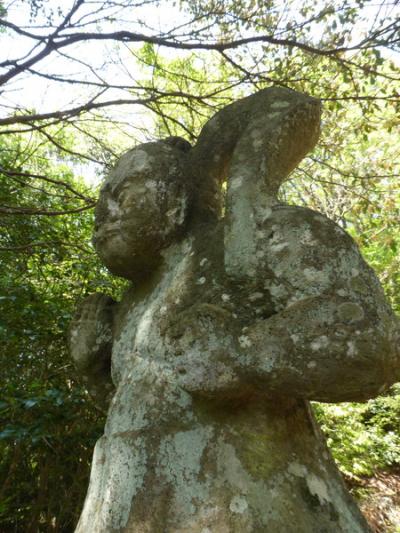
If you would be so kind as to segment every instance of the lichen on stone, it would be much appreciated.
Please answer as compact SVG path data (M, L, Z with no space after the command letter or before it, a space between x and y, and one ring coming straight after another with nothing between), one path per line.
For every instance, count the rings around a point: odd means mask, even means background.
M101 260L113 273L132 282L118 303L101 293L90 296L81 304L71 325L69 340L75 366L100 408L108 410L104 434L96 444L88 493L76 533L211 533L367 533L367 525L345 489L312 417L309 401L359 401L379 394L399 377L399 323L390 308L374 272L363 260L356 244L343 229L323 215L306 208L280 204L277 196L281 183L319 139L320 103L309 96L276 86L239 100L221 110L205 125L194 147L178 136L140 145L125 153L105 181L96 210L95 245Z

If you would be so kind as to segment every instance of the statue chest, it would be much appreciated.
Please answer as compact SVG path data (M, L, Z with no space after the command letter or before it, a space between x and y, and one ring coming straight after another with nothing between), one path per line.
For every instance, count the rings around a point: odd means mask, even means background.
M185 243L179 253L173 254L166 259L166 267L160 276L147 290L139 292L129 288L121 301L119 311L115 321L116 325L112 350L112 375L115 385L128 376L137 365L138 360L165 364L168 359L169 348L165 340L165 330L178 312L181 307L190 297L192 259L191 250L191 243Z

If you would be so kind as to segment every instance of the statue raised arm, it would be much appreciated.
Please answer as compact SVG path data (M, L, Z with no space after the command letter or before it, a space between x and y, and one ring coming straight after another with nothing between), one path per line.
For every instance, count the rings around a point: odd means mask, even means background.
M236 371L241 374L240 365L248 378L245 383L269 394L281 394L323 401L355 401L373 397L400 378L399 321L388 305L376 275L363 259L356 244L350 236L336 224L321 214L305 208L280 204L277 197L281 183L318 140L320 103L307 96L279 88L263 90L228 106L214 116L204 128L192 153L197 167L202 160L213 183L227 182L226 215L224 221L224 265L227 276L234 281L233 290L242 294L237 315L250 303L255 320L246 322L238 349L231 347L231 353L238 353Z

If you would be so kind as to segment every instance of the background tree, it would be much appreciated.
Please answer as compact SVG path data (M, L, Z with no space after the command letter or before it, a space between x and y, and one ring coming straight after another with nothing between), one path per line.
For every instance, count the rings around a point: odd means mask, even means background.
M82 497L82 485L86 484L92 446L103 424L84 389L74 382L65 342L65 334L76 300L103 285L105 290L112 293L116 285L99 266L90 244L92 218L90 212L81 209L81 202L93 202L86 196L87 190L77 179L73 180L70 161L60 159L56 165L47 149L34 134L30 139L15 135L1 138L1 164L4 169L13 169L13 174L0 181L0 195L5 203L18 202L25 214L4 217L1 221L0 252L1 273L0 278L0 334L2 349L0 364L3 385L0 406L2 425L0 435L0 522L2 531L72 530ZM67 216L39 216L40 210L53 213L68 212ZM21 168L28 157L32 175L27 176ZM32 213L32 202L42 205Z
M400 109L398 57L400 24L398 0L361 0L325 3L245 0L186 1L126 0L48 2L37 0L1 2L0 38L3 57L0 61L0 288L2 358L0 364L5 385L0 407L2 426L0 437L0 530L5 531L72 531L86 488L91 449L103 423L83 388L75 382L66 351L65 334L75 301L96 289L117 295L120 287L116 279L111 280L98 263L90 243L92 216L98 179L128 146L167 135L180 135L194 143L202 124L218 109L234 99L275 83L320 97L324 107L322 137L318 147L289 178L282 199L321 210L351 232L378 273L395 308L400 312L399 246L400 230L398 117ZM400 397L395 388L389 395L362 405L315 406L335 456L348 476L361 476L400 463L399 425Z

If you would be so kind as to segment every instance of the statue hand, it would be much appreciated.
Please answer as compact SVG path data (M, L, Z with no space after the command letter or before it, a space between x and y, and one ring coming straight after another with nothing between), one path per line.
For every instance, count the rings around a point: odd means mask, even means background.
M173 326L169 334L173 352L176 354L176 370L178 382L187 392L207 397L221 399L244 394L239 379L236 360L237 352L233 337L230 331L233 319L229 312L217 306L210 304L201 304L194 306L177 317L176 326Z
M89 367L97 364L98 356L103 353L106 347L111 345L112 337L112 331L111 327L112 321L112 306L115 302L109 297L100 293L96 293L87 297L79 307L71 323L69 333L69 339L71 355L78 370L84 371Z
M71 323L69 331L69 342L70 352L75 365L90 393L103 409L108 402L108 398L113 388L110 375L112 340L112 314L115 301L100 292L87 297L78 309Z

